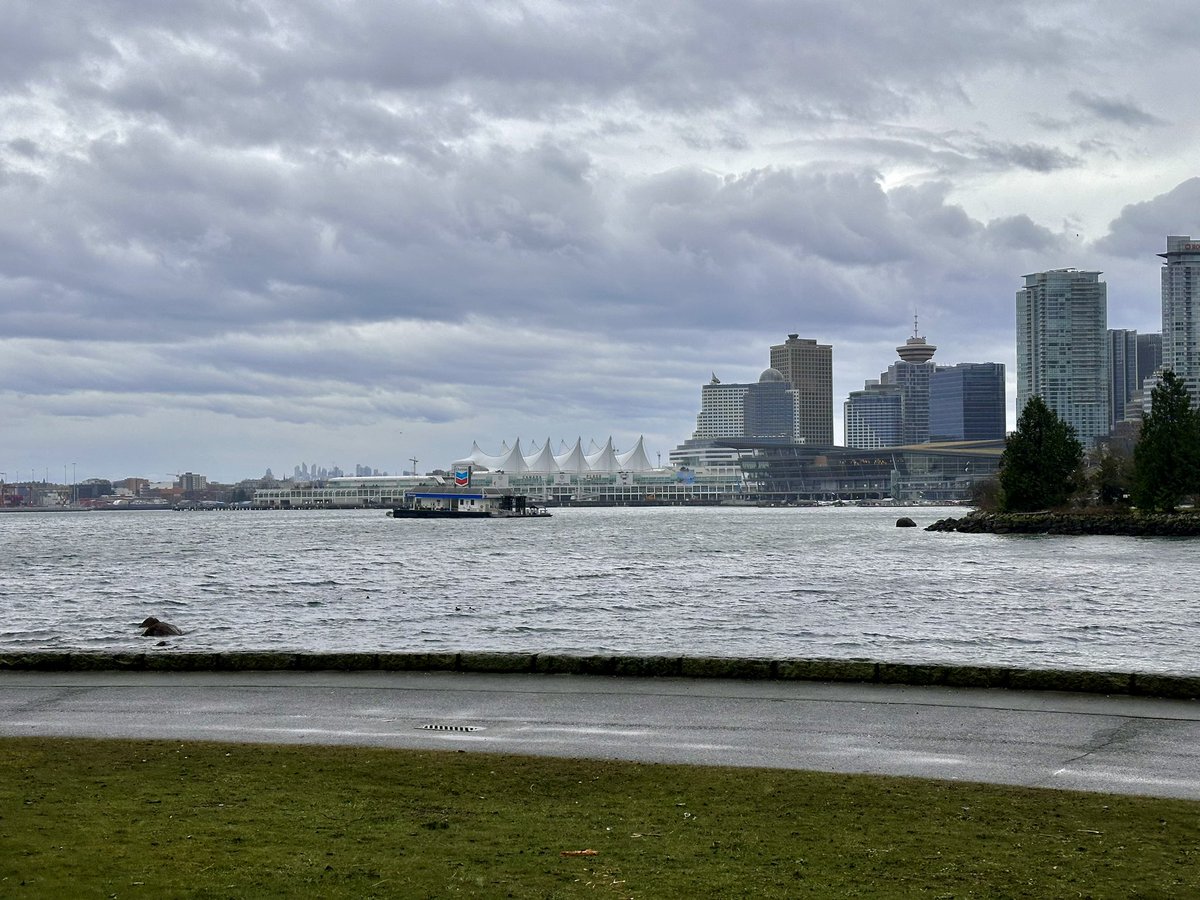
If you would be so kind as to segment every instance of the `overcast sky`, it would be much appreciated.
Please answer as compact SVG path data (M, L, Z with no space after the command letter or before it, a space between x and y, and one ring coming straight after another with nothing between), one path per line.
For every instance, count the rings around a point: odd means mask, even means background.
M1200 234L1199 18L1190 2L735 2L379 2L207 0L192 2L8 0L0 33L0 465L9 481L28 478L164 476L190 470L227 482L297 465L445 468L472 445L497 453L501 441L612 437L622 451L644 433L651 460L691 435L704 381L754 381L788 332L833 345L837 434L845 395L889 365L917 315L939 362L1004 361L1015 388L1014 295L1025 273L1063 266L1102 270L1109 287L1109 326L1160 330L1159 259L1167 234Z

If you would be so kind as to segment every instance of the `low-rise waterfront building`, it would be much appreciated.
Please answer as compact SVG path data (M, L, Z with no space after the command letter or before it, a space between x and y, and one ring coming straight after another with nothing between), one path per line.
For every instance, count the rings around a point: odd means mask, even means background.
M687 468L665 469L638 472L626 471L579 473L564 472L554 473L470 471L471 488L506 488L550 506L674 505L713 504L745 497L744 481L740 468L716 474ZM340 477L316 483L261 489L255 492L253 504L256 508L279 509L351 508L389 508L399 505L406 491L454 486L454 476L418 476Z
M790 503L841 501L892 502L910 504L969 503L978 485L997 476L1004 440L933 443L878 449L786 447L750 442L739 442L748 494L763 502Z

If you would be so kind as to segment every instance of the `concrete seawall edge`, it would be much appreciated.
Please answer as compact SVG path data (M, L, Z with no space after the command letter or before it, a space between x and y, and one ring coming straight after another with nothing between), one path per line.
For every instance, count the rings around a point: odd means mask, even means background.
M787 659L663 656L545 654L478 651L431 653L317 653L262 651L210 652L119 652L43 651L0 653L0 671L146 671L150 672L279 671L446 671L487 673L566 674L637 677L669 677L842 682L1113 694L1176 699L1200 699L1200 676L1052 669L883 662L864 659Z

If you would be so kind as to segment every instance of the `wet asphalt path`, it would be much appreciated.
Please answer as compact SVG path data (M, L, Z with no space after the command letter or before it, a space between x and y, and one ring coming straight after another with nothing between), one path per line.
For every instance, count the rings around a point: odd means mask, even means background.
M1200 799L1200 703L1070 694L820 683L444 673L56 673L4 672L0 674L0 735L76 736L279 743L361 745L888 774L1030 786Z

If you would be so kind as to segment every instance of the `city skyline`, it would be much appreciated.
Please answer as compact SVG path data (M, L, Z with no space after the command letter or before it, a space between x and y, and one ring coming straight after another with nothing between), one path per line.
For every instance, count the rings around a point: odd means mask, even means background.
M795 345L806 354L805 358L814 351L826 351L824 355L827 361L830 355L828 351L832 350L835 359L837 346L835 341L832 345L823 343L819 339L803 338L792 332L783 343L769 346L769 358L782 364L787 355L786 351ZM363 469L372 469L371 465L364 467L360 462L345 466L341 460L336 459L327 463L312 461L311 468L314 473L319 469L324 473L327 469L338 475L349 474L351 469L355 475L364 474ZM1017 381L1017 376L1012 370L1013 366L1008 366L1009 371L1006 377L1006 387L1005 392L1008 409L1007 421L1010 429L1014 418L1014 411L1020 404L1019 393L1015 395L1010 386ZM131 472L124 474L99 474L88 476L78 475L78 481L67 481L64 463L64 478L61 484L82 483L86 478L115 481L130 478L144 478L143 473ZM214 483L231 484L261 478L264 473L272 473L274 466L268 465L255 472L246 472L231 478L210 478ZM848 399L875 390L880 386L878 378L865 378L867 392L862 389L848 391L846 396L840 399L836 395L836 387L833 397L833 407L837 407ZM293 466L290 470L284 469L284 474L275 477L281 480L307 480L309 463L303 461ZM38 466L30 467L30 478L6 477L9 483L20 481L59 483L49 476L51 467L42 465L42 478L37 478ZM927 343L924 335L919 334L920 330L914 319L913 332L906 341L909 350L915 344L921 349L927 347L936 350L934 346ZM416 467L420 471L429 471L433 469L447 469L452 465L453 461L462 457L464 453L459 453L450 459ZM1048 274L1067 273L1087 276L1096 279L1102 273L1096 272L1078 272L1073 267L1036 274L1041 277ZM724 388L745 388L747 384L720 384L721 379L717 379L715 369L711 376L714 380L712 384L702 385L705 391L716 385L717 389ZM847 445L843 421L837 421L834 443L840 446ZM418 457L411 457L403 461L410 464L410 468L397 467L392 474L404 474L420 461ZM494 438L498 443L506 446L511 437L520 437L519 431L511 435L505 433ZM1105 347L1108 348L1114 333L1123 330L1110 328L1104 333ZM837 377L836 364L834 364L832 381L835 386L843 380ZM677 444L682 444L685 439L697 437L694 429L682 438ZM890 364L889 371L883 373L883 377L887 377L891 372L894 377L896 362ZM1140 338L1161 338L1157 333L1142 333ZM894 347L894 353L898 353L903 359L905 347ZM970 364L960 360L947 364L947 367ZM705 419L704 404L700 403L700 419ZM657 452L660 458L668 449L677 449L677 447L665 448ZM553 440L566 440L566 432ZM902 437L897 443L908 443L921 441L907 441ZM630 444L642 439L645 435L638 435ZM168 472L164 476L176 476L180 473ZM1035 276L1024 276L1027 283ZM620 430L609 428L609 434ZM933 355L930 353L924 353L921 358ZM988 362L976 364L988 365L997 364ZM21 470L17 468L14 473L19 476ZM752 363L743 368L755 368ZM203 470L205 466L201 465L195 468ZM759 378L752 380L756 382L761 380L761 373ZM1100 288L1107 288L1105 284L1101 283ZM159 480L151 476L150 481ZM374 469L377 473L385 470ZM1003 368L1005 363L997 363ZM693 418L693 427L697 419ZM1021 315L1018 309L1018 320ZM1111 372L1106 374L1111 378ZM327 477L333 477L332 473Z
M0 471L56 472L75 463L81 479L194 471L225 483L306 460L347 469L359 458L384 471L443 467L478 440L606 435L665 454L694 430L697 386L715 370L724 381L753 383L763 369L762 348L792 332L833 347L834 441L843 442L840 402L877 374L914 315L947 359L1006 365L1010 428L1015 418L1015 345L1012 298L1023 274L1068 267L1105 273L1111 328L1160 331L1159 267L1164 235L1200 234L1199 123L1184 115L1200 54L1200 21L1178 2L1047 6L1021 0L996 9L842 3L720 5L322 4L216 0L200 9L16 0L0 42L0 309Z

